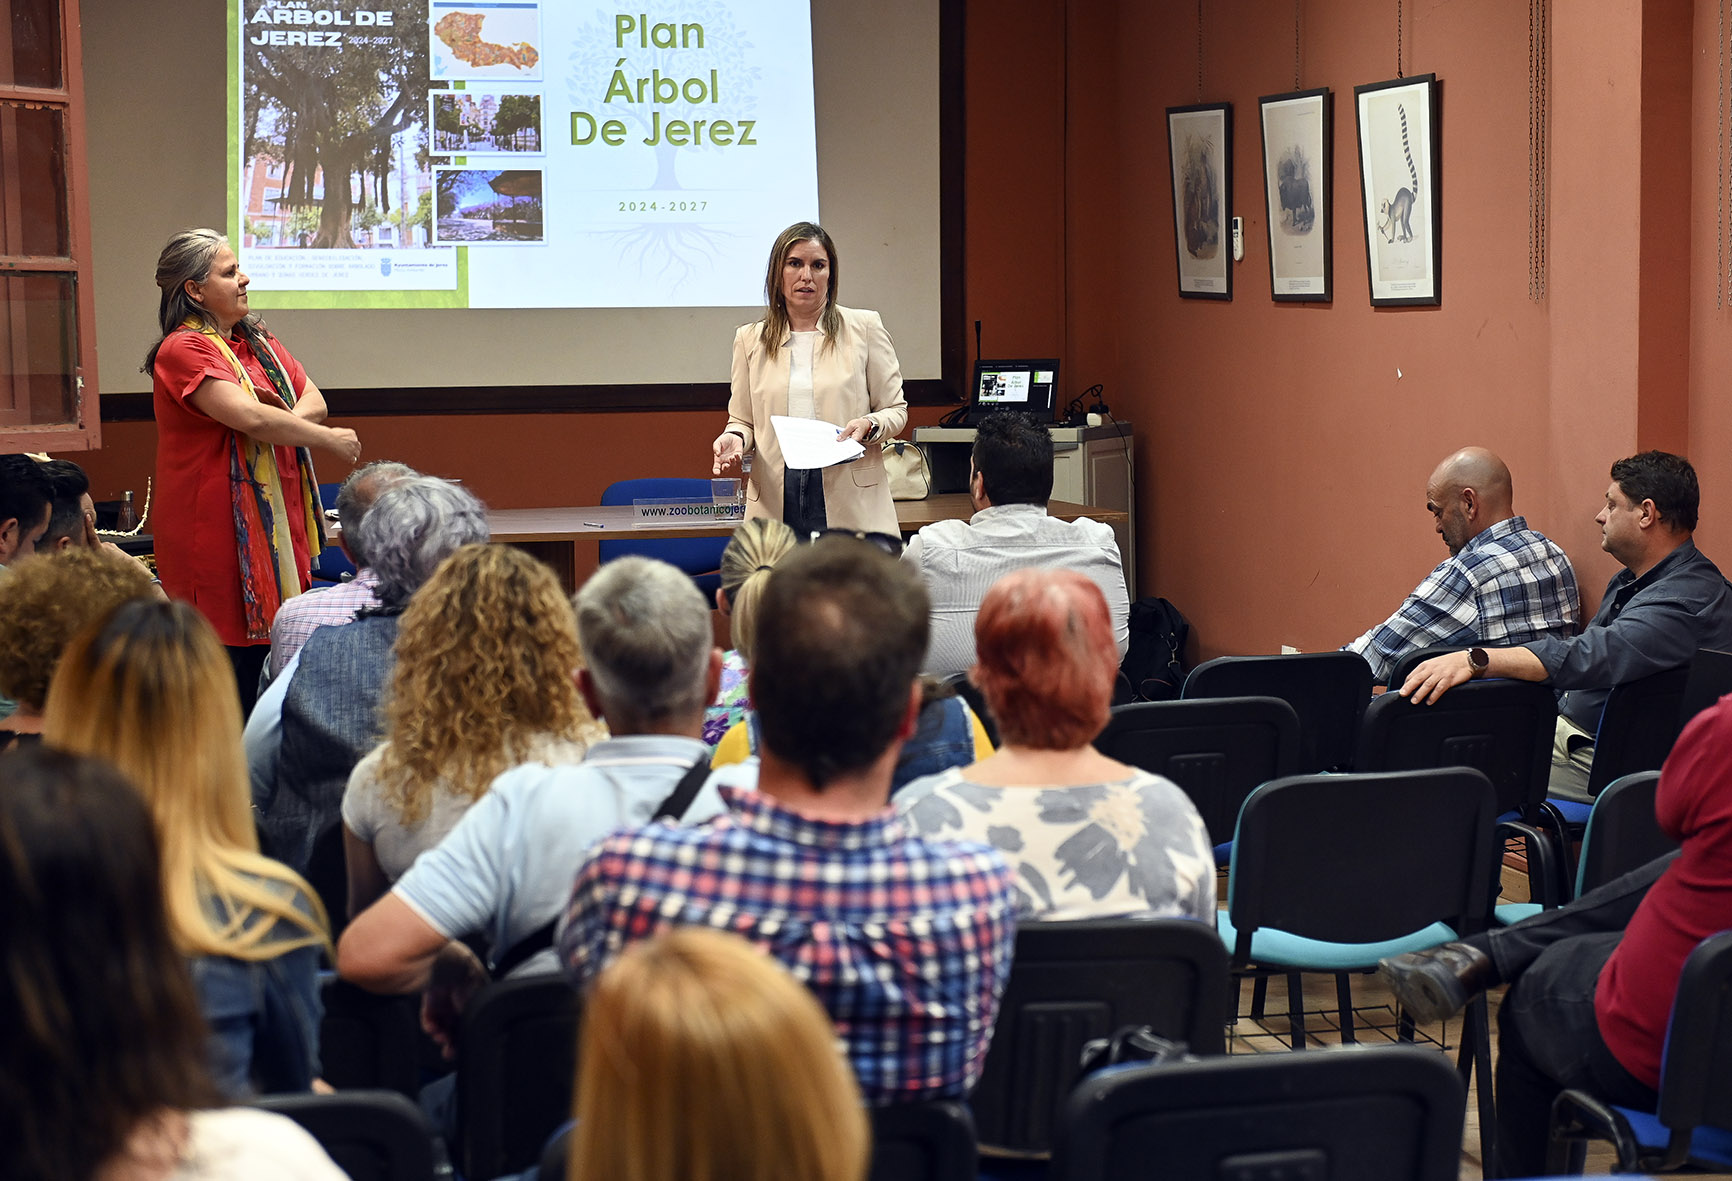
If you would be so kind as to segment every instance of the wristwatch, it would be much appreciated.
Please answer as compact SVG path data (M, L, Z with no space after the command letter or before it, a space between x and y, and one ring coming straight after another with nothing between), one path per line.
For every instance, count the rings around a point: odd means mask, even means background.
M1470 679L1477 679L1484 676L1489 668L1489 656L1485 649L1479 647L1475 647L1468 650L1467 655L1470 668Z

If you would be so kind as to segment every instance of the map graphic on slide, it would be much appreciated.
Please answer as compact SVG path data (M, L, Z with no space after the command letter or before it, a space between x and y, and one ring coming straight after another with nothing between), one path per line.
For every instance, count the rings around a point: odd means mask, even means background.
M434 32L451 50L458 59L473 67L480 68L503 65L529 70L534 69L540 55L534 46L522 41L510 46L484 41L481 36L485 16L477 13L453 12L441 17L434 27Z

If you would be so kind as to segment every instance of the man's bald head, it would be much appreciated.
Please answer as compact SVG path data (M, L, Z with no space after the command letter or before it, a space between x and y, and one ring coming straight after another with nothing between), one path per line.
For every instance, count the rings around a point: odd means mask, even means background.
M1436 467L1427 484L1427 506L1451 554L1456 554L1473 538L1485 529L1513 516L1513 486L1508 468L1498 456L1484 447L1466 447L1448 456Z

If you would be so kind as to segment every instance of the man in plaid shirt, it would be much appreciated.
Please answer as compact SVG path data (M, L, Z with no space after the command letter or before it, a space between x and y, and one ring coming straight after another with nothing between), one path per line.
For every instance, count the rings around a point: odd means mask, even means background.
M1483 448L1469 446L1441 462L1427 483L1427 506L1451 556L1430 573L1389 618L1345 647L1362 655L1372 667L1374 683L1385 685L1397 659L1411 651L1434 645L1516 645L1550 635L1568 639L1580 629L1580 601L1573 569L1564 551L1514 513L1511 474L1498 456Z
M833 1018L867 1101L883 1103L963 1096L979 1077L1011 960L1014 932L1013 877L1000 855L984 845L916 838L886 806L899 747L913 733L922 699L917 671L928 640L929 601L918 576L874 547L850 538L825 538L778 564L761 604L750 691L761 729L757 789L722 787L730 812L704 825L683 829L664 823L618 832L596 844L579 874L556 944L573 982L585 986L626 944L676 924L702 924L740 934L780 960L811 989Z

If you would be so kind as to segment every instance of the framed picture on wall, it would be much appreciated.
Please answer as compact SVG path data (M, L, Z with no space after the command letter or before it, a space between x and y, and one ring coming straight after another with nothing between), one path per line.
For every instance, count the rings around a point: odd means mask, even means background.
M1169 146L1172 169L1179 295L1190 298L1230 300L1232 293L1230 213L1232 187L1231 104L1204 104L1167 109Z
M1437 87L1435 75L1428 74L1355 87L1357 124L1371 302L1375 306L1436 305L1441 302L1440 196Z
M1332 297L1331 145L1331 92L1327 88L1262 97L1260 105L1272 299L1277 301L1328 302Z

